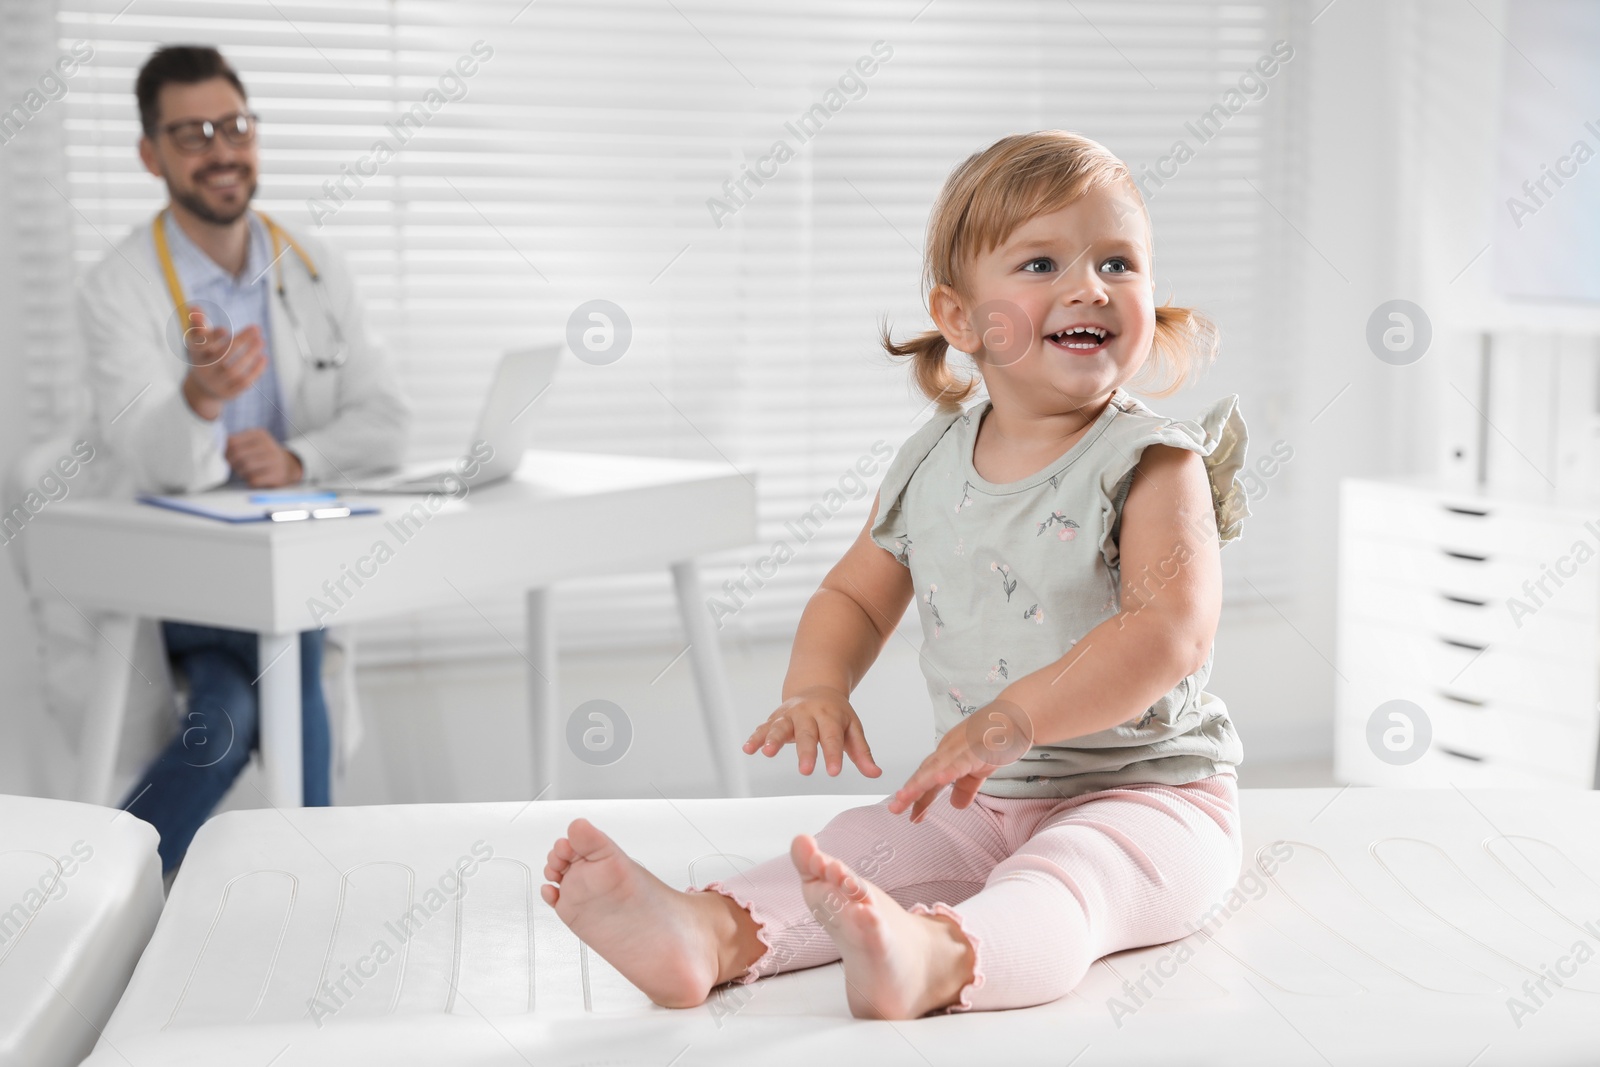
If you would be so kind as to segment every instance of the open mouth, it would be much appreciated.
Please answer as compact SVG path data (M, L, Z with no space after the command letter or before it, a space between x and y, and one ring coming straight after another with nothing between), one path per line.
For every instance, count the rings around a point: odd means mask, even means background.
M237 188L243 184L244 178L244 172L230 168L223 170L211 171L200 176L197 180L200 185L206 188L216 190L229 190Z
M1102 327L1095 326L1079 325L1046 336L1046 341L1058 348L1078 354L1094 353L1101 350L1108 345L1115 335Z

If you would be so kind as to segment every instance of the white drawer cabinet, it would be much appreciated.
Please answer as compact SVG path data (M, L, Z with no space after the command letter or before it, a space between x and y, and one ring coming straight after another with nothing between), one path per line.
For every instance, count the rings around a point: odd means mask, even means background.
M1587 509L1492 498L1418 483L1346 479L1341 486L1337 642L1335 773L1341 781L1385 786L1540 787L1595 788L1600 732L1600 502ZM1408 762L1381 758L1368 741L1369 721L1380 706L1391 700L1409 701L1425 715L1431 737L1420 757Z

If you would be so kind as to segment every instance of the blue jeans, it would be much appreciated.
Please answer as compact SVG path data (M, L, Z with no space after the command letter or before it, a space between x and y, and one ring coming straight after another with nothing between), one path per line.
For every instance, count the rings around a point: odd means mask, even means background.
M259 675L258 636L248 632L165 621L162 625L167 654L189 683L188 712L179 732L137 783L122 807L153 825L160 835L159 852L165 873L178 866L196 832L223 798L257 746L259 737L259 693L253 684ZM303 801L306 806L328 806L331 748L329 717L321 683L324 632L315 630L300 634L303 773Z

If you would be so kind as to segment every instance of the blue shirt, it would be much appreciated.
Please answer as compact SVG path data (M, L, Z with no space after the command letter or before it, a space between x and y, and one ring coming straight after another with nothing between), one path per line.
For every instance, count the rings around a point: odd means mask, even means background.
M280 444L286 439L288 423L274 357L269 313L270 291L274 275L272 242L261 219L252 212L249 216L249 238L245 266L236 279L191 241L169 212L164 218L167 242L187 302L199 302L211 325L223 325L236 335L252 325L260 327L267 354L267 367L251 388L226 403L217 425L218 449L225 446L227 437L247 429L266 428Z

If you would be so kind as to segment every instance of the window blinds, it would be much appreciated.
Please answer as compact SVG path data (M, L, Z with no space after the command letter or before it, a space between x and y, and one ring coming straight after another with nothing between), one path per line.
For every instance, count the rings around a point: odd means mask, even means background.
M1152 405L1183 418L1220 392L1241 392L1255 456L1270 450L1290 382L1283 348L1285 218L1292 218L1294 60L1233 111L1225 95L1289 30L1288 3L845 0L794 2L348 0L337 5L207 0L60 0L51 56L84 41L94 52L33 138L15 198L37 220L26 229L30 407L41 435L72 412L78 372L68 321L72 278L161 205L162 187L138 165L135 70L158 43L215 42L239 69L262 121L259 207L336 245L352 263L417 411L413 457L447 456L463 448L497 355L507 346L564 334L574 308L600 298L621 307L633 330L627 354L606 366L568 359L538 407L537 446L725 462L759 486L758 544L703 561L708 596L721 595L724 640L790 633L807 598L862 525L887 455L930 414L905 371L876 347L880 319L902 334L927 326L919 291L921 237L931 203L951 167L1002 134L1040 127L1069 127L1102 141L1134 166L1158 166L1180 138L1198 147L1152 197L1160 298L1200 306L1221 321L1225 346L1216 370L1185 394ZM556 603L565 647L678 641L667 575L605 575L560 587ZM520 631L521 605L511 590L458 608L365 628L362 655L380 659L497 653ZM1287 589L1287 555L1274 535L1293 465L1271 480L1247 536L1224 556L1231 593L1244 605ZM752 596L728 597L722 587L783 543L792 555ZM1209 142L1185 129L1221 102ZM651 537L650 514L628 516L635 536Z

